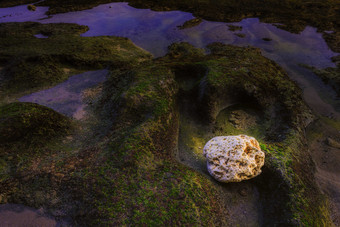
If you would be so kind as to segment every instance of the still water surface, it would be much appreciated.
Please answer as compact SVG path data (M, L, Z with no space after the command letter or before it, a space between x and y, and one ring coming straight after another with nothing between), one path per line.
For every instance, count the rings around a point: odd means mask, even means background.
M108 73L108 70L98 70L96 71L91 71L72 76L67 80L65 82L61 83L54 87L27 95L20 98L19 101L24 102L32 102L49 107L61 113L76 119L80 119L84 117L85 111L85 105L83 102L83 93L89 88L93 87L106 80L106 77Z

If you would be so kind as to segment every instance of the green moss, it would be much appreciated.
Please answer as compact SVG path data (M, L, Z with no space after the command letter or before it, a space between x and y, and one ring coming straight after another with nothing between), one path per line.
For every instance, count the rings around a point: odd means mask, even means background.
M0 8L8 7L12 7L18 5L26 4L35 2L36 1L28 0L3 0L5 1L1 1L0 4Z
M275 63L261 56L260 51L255 48L242 48L216 43L209 46L211 54L197 60L201 66L206 69L207 73L201 80L200 89L204 91L203 97L195 102L202 102L202 108L193 111L207 112L208 117L215 126L214 135L225 135L246 133L257 137L268 145L261 145L267 154L267 166L275 177L277 181L282 183L284 189L274 189L278 186L272 185L264 190L279 190L283 199L271 195L271 200L278 199L277 203L284 211L280 216L285 223L307 223L311 225L315 224L311 217L318 215L319 209L323 203L313 177L313 173L308 173L303 170L304 166L313 170L313 164L309 158L307 150L303 148L304 136L300 133L312 118L311 113L301 98L301 90L292 82L288 79L288 75ZM245 129L237 128L230 122L230 115L226 112L221 111L225 105L224 100L228 100L229 103L250 104L263 111L259 125L249 126ZM196 136L195 130L187 130L190 134L186 143L190 146L196 146L197 139L203 140L207 132L202 135ZM269 221L274 216L268 209L270 216L266 216ZM320 220L328 220L324 215ZM267 204L268 208L276 206ZM312 204L318 204L314 209ZM171 64L174 64L174 58Z
M306 67L310 69L317 75L325 82L331 85L337 93L339 96L340 94L340 64L338 64L337 67L330 67L323 69L318 69L314 67L307 66L303 65Z
M183 60L183 63L188 62L196 61L204 57L204 50L202 49L193 47L192 45L186 42L182 42L184 43L175 43L169 46L167 55L161 60L164 61L171 61L170 59L178 63Z
M14 142L18 142L27 143L33 146L42 145L52 139L63 136L69 132L71 128L70 120L66 117L46 107L31 103L11 103L0 107L0 129L1 137L0 142L3 144Z
M253 181L259 189L261 202L264 208L265 225L275 223L317 225L326 221L323 203L313 181L312 165L304 145L303 129L310 117L308 109L301 99L301 92L279 66L262 56L257 48L244 48L218 44L210 45L211 54L204 55L202 51L186 43L172 45L168 56L150 61L145 61L143 65L134 64L113 71L104 85L100 97L96 97L89 109L94 115L89 121L96 123L82 139L83 144L70 152L65 144L40 158L38 164L32 159L27 159L18 171L30 170L29 184L23 180L7 173L9 166L3 165L0 169L1 178L8 184L15 182L20 186L8 186L6 193L13 196L12 202L20 201L19 197L25 199L26 203L32 204L24 192L33 193L29 188L40 191L42 185L50 183L59 190L62 204L81 204L69 212L75 212L74 218L79 225L219 225L224 226L228 224L227 214L216 186L212 179L178 162L174 153L177 147L179 116L183 113L179 109L179 103L184 93L192 105L196 117L188 120L188 125L184 125L188 146L195 148L202 145L210 133L192 125L190 121L197 121L203 125L202 129L209 129L214 126L222 126L222 130L216 129L214 133L252 132L260 137L263 149L266 153L266 163L262 174ZM250 127L238 129L224 118L231 118L220 111L227 107L223 101L230 99L230 103L237 103L241 106L256 106L259 112L260 120ZM187 78L193 80L190 84L180 91L179 81ZM35 196L38 205L44 204L45 199L38 200L42 196ZM5 114L16 116L17 110L10 111L6 109ZM78 207L85 208L84 214L78 216ZM13 166L21 162L16 158L9 162ZM36 166L51 166L45 171ZM109 56L98 57L99 63ZM0 163L7 163L7 156ZM47 136L54 133L47 130ZM278 210L272 214L272 207ZM36 136L41 134L38 127ZM198 149L191 152L199 153Z
M321 115L320 119L321 118L323 122L324 122L328 125L338 130L340 130L340 122L336 120L328 118L329 117L322 117Z
M326 223L327 226L331 225L331 221L329 217L329 210L326 212L327 201L315 185L315 180L313 171L315 167L308 156L308 151L301 149L304 145L301 139L301 135L296 132L292 131L279 149L275 146L268 147L272 156L283 164L281 170L285 171L284 177L290 184L290 188L289 195L291 199L288 205L292 211L293 218L303 225L310 226L322 226ZM319 218L315 220L315 216L319 216ZM273 162L273 159L269 160ZM310 171L306 171L307 168Z
M175 106L177 89L174 72L180 76L182 71L196 66L207 70L208 74L192 75L198 80L206 80L204 94L210 101L205 103L207 107L223 96L213 95L216 93L229 95L237 91L252 97L249 101L263 109L269 118L263 117L268 123L256 125L247 129L267 141L274 138L281 142L261 144L269 159L267 165L273 172L282 173L276 177L279 184L286 185L287 189L280 192L288 197L279 202L281 208L286 209L285 216L279 215L284 223L291 223L293 216L300 222L311 223L309 217L315 215L317 211L309 206L315 199L307 199L305 191L317 193L311 183L309 191L303 186L306 182L299 180L305 176L299 169L303 164L302 157L304 153L300 150L298 132L303 126L309 111L299 96L301 92L288 78L282 69L270 61L261 56L258 49L233 47L219 44L210 45L212 54L206 56L186 44L177 44L171 48L175 54L171 53L166 56L140 68L112 76L110 84L125 84L114 90L109 85L103 96L105 101L110 97L112 104L103 108L106 112L110 106L118 110L112 128L108 154L110 156L105 167L100 168L95 176L100 183L92 190L96 191L100 188L104 193L95 197L104 199L95 201L95 205L100 211L101 218L92 221L97 224L156 224L165 225L180 224L207 225L217 220L223 212L215 202L217 198L213 194L215 187L204 177L178 164L173 158L173 151L177 135L176 130L177 115ZM189 123L181 126L181 135L187 134L186 146L193 148L190 152L199 153L209 133L201 131ZM244 133L244 130L237 129L228 122L220 122L217 118L216 125L223 126L224 131L214 133ZM284 135L280 140L277 134L269 136L265 131L272 135L272 129ZM208 191L204 193L210 200L202 199L202 188ZM275 122L270 120L271 113L277 118ZM99 177L111 173L107 179ZM307 213L302 212L305 207L309 207ZM276 190L276 184L268 190ZM218 215L210 215L214 209ZM213 109L218 113L220 108ZM284 126L290 128L286 132ZM187 123L181 120L181 124Z
M36 10L36 6L31 4L30 3L27 7L27 9L31 11L35 11Z
M6 23L0 25L0 46L1 50L0 57L0 63L5 68L1 71L4 82L1 88L4 95L40 89L43 87L54 85L66 79L75 70L84 70L104 68L110 66L120 68L126 68L137 65L141 62L150 60L151 55L141 49L136 47L132 42L125 38L115 37L81 37L78 35L88 30L88 27L72 24L43 24L28 22L26 23ZM32 35L40 33L50 36L46 39L38 39Z
M4 89L8 92L12 92L30 90L47 86L50 86L61 82L68 78L68 74L64 72L61 64L56 64L53 59L49 56L41 56L37 57L31 58L14 63L14 65L5 70L4 74L8 75L10 78L4 86L3 84Z
M198 25L202 22L202 19L200 18L196 18L189 20L185 22L184 23L184 24L180 26L176 26L180 29L185 29L197 26Z
M108 87L103 96L105 100L113 96L110 100L115 103L109 106L115 106L119 112L112 126L112 138L108 148L110 151L108 160L91 175L98 181L92 190L99 193L92 205L98 209L100 218L92 219L90 223L98 225L161 225L200 224L205 225L214 223L215 219L218 215L211 216L211 212L218 209L210 198L214 198L214 190L210 181L199 174L183 166L174 160L172 153L175 145L174 140L177 135L176 123L177 119L175 107L177 88L173 73L166 67L151 64L134 70L111 76L112 82L124 84L121 91L112 91L112 87ZM130 83L123 82L130 77Z

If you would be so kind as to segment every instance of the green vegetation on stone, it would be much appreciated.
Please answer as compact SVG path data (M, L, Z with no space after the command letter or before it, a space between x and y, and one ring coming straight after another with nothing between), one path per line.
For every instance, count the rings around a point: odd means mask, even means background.
M67 134L71 128L70 120L66 117L46 107L31 103L12 103L5 105L0 106L0 133L1 135L0 144L6 144L14 142L18 142L27 143L34 146L38 145L40 146L53 139Z
M322 69L319 69L311 66L305 65L301 65L311 70L318 76L326 83L330 85L331 85L338 95L340 95L340 63L338 63L336 67L330 67Z
M211 53L206 55L203 50L195 48L187 43L170 45L167 56L151 61L143 51L136 49L130 51L139 53L123 67L111 70L111 74L89 108L90 117L87 123L77 129L81 131L68 141L49 147L36 158L18 155L10 158L10 154L0 157L1 184L5 185L3 193L10 202L19 203L37 207L44 204L53 211L63 210L67 206L66 213L71 216L77 225L216 225L223 226L228 225L232 217L228 215L214 181L205 175L182 164L177 159L175 153L177 148L178 132L181 127L180 115L184 113L180 104L182 100L188 100L193 108L188 110L186 117L193 117L188 121L197 121L207 129L219 126L213 133L244 132L248 130L261 137L261 146L268 156L262 174L254 179L253 183L259 190L265 224L279 223L316 226L328 222L326 209L313 179L313 164L304 145L304 128L313 117L301 98L301 92L278 65L262 56L259 49L237 47L216 43L209 46ZM239 123L231 118L232 112L226 112L229 122L223 122L223 109L229 110L228 102L238 105L233 106L236 110L240 109L252 115L245 107L254 107L259 119ZM85 53L80 56L79 64L85 61L94 64L113 63L108 55L117 54L117 59L125 59L119 48L114 48L106 55L98 55L98 59ZM194 148L203 145L207 133L203 131L199 133L189 123L187 132L195 137L188 145ZM106 44L114 41L102 36L101 41ZM62 37L75 37L80 43L83 38L70 34ZM36 51L20 50L27 55L34 55ZM254 121L248 129L242 126ZM58 40L63 38L51 37L46 40ZM8 50L7 53L13 53L15 48ZM35 38L26 38L30 43ZM38 53L45 50L37 48ZM86 39L86 45L92 42ZM196 154L200 150L192 149ZM77 58L72 54L71 60ZM64 49L60 47L62 54ZM144 61L142 65L137 63Z
M176 101L177 87L174 75L169 68L150 64L118 75L113 73L107 84L115 85L120 84L126 87L119 86L119 91L108 85L102 94L106 105L99 107L104 111L109 111L108 106L114 107L118 112L112 126L111 137L108 148L107 159L96 171L92 171L91 177L98 179L97 183L91 191L99 193L91 205L98 209L100 217L94 220L88 217L92 224L99 225L137 225L141 224L152 225L210 225L218 222L223 212L216 202L216 193L210 181L196 172L178 163L173 157L173 152L177 135L177 115L175 105ZM100 116L110 116L110 111ZM107 103L108 97L111 97L110 101L114 103ZM129 84L124 80L130 80Z
M0 8L9 7L11 7L24 4L33 3L37 1L31 0L4 0L0 2Z
M177 72L177 79L181 76L196 78L199 82L192 89L198 93L188 93L189 102L198 102L193 107L192 113L199 113L200 124L207 124L205 120L212 123L213 129L211 133L208 125L203 128L203 135L189 125L184 125L182 136L187 136L188 140L183 141L196 153L196 146L202 146L202 141L207 140L204 134L212 136L248 133L257 137L264 141L262 146L268 155L266 163L266 172L258 181L258 185L268 197L266 203L264 213L267 225L280 219L282 223L293 224L318 225L329 221L327 214L315 220L316 216L323 214L324 204L321 194L316 185L313 174L313 163L309 157L308 151L304 145L305 138L303 134L304 129L313 119L312 114L301 98L301 91L293 82L288 79L288 75L278 65L262 56L258 48L243 48L217 43L207 46L211 51L210 55L202 56L200 52L195 52L189 44L183 44L174 44L170 47L169 54L159 61L163 64L167 65ZM256 124L245 129L235 127L236 122L229 116L223 117L227 122L221 122L220 116L228 102L244 106L253 106L264 113L259 115L262 119ZM278 190L276 195L267 192ZM311 171L304 171L305 167ZM271 202L275 200L275 205Z
M19 93L23 93L40 89L47 86L51 86L61 82L69 77L73 73L80 70L99 69L107 67L128 68L137 65L143 61L150 60L151 55L136 46L129 40L125 38L115 37L79 37L80 34L87 31L87 27L74 24L43 24L28 22L26 23L10 23L0 24L0 65L4 68L0 72L3 82L1 90L4 95ZM41 40L33 36L40 33L50 37Z

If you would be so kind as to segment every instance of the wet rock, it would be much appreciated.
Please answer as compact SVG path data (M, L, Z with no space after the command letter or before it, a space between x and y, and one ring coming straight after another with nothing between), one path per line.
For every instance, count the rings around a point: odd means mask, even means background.
M272 41L272 39L270 38L264 37L266 38L262 38L263 41Z
M332 147L340 149L340 143L337 141L331 138L327 138L327 144Z
M180 26L176 26L180 29L185 29L197 26L198 25L201 23L202 23L202 19L200 18L196 18L189 20L184 23L184 24Z
M242 33L235 33L235 35L241 38L245 38L246 36L246 34Z
M31 4L27 6L27 9L31 11L35 11L36 10L36 6Z
M203 153L207 160L207 167L210 175L220 182L239 182L243 180L247 180L253 178L261 173L261 168L264 164L265 154L261 150L258 143L255 138L244 135L240 135L236 136L223 136L215 137L208 142L203 149Z
M242 26L228 25L229 29L229 31L241 31L242 30Z

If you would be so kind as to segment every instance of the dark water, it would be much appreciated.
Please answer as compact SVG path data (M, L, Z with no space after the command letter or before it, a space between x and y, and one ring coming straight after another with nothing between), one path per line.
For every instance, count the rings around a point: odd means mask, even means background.
M152 53L156 57L163 56L167 51L167 47L172 43L185 41L202 48L212 42L218 42L243 46L250 45L261 48L263 55L273 60L282 66L289 74L292 80L296 81L303 90L305 100L316 113L327 116L331 114L337 116L340 109L340 102L331 88L323 83L320 79L308 70L297 65L306 64L320 68L334 66L330 58L336 54L329 49L321 34L314 27L307 27L299 34L295 34L279 29L274 25L260 22L257 18L248 18L236 23L229 23L206 21L192 28L182 29L177 28L186 21L194 18L192 14L180 11L158 12L147 9L138 9L131 7L126 3L111 3L98 6L92 9L81 11L54 15L50 18L46 19L42 12L48 11L46 7L39 7L36 12L29 11L23 6L0 9L0 22L19 21L38 21L42 23L75 23L89 26L89 31L82 36L98 36L107 35L128 37L137 45ZM230 31L228 25L243 26L241 31ZM241 33L246 36L242 38L235 34ZM263 38L268 38L272 41L264 41Z

